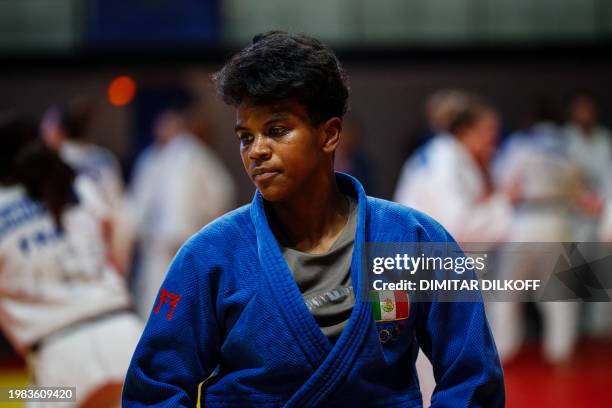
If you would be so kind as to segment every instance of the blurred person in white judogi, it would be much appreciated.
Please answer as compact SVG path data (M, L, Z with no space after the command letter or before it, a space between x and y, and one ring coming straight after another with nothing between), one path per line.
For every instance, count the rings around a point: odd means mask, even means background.
M442 89L434 93L427 98L425 105L425 112L428 124L429 130L433 136L415 150L412 154L405 162L402 168L394 194L394 201L406 205L410 205L415 195L414 191L420 189L420 183L427 183L427 180L422 177L422 174L427 174L429 151L438 137L445 137L449 135L449 127L451 123L469 102L472 97L468 92L458 89Z
M442 223L459 242L499 242L505 239L509 230L512 212L512 198L516 189L513 185L505 191L497 191L493 189L489 168L491 159L496 150L499 131L499 117L495 110L487 106L476 98L468 95L466 99L457 100L457 110L450 115L447 132L442 131L411 158L407 162L395 193L395 201L427 213Z
M555 243L572 241L573 235L571 216L580 188L578 167L571 161L561 130L557 123L554 110L547 99L535 100L534 122L530 128L512 134L502 148L495 165L496 182L502 186L518 182L522 186L520 199L517 206L509 242L530 242ZM543 326L543 347L545 358L553 364L564 364L570 360L577 337L579 304L572 302L556 302L535 303L542 316ZM497 347L502 361L510 361L520 349L523 339L522 302L497 302L489 304L491 323ZM502 256L500 267L502 279L541 279L545 282L552 270L543 269L537 254L509 252Z
M582 181L585 187L579 198L580 207L581 211L574 211L574 240L580 242L595 242L601 239L609 240L605 235L605 230L612 205L612 132L599 123L598 110L595 97L585 91L576 93L570 101L569 116L569 121L564 128L569 154L579 168ZM585 326L588 334L594 336L603 336L612 334L612 310L609 303L603 302L587 304L586 322ZM608 211L605 211L607 202Z
M142 330L142 321L131 311L130 297L124 280L109 260L97 208L100 202L99 191L89 178L79 175L52 150L45 145L12 114L0 114L0 295L0 326L15 349L28 361L32 374L33 385L44 387L76 387L76 402L32 402L28 407L88 408L119 407L123 382L131 356Z
M126 218L123 181L120 164L114 153L107 149L90 142L87 137L88 129L95 107L91 101L83 98L76 98L64 106L52 106L44 113L41 123L41 135L46 145L58 152L61 158L68 164L80 175L87 177L98 188L100 200L97 204L97 210L101 218L105 220L104 226L106 238L111 248L112 259L116 267L123 275L127 274L134 232L129 229L130 224Z
M233 208L235 201L235 185L225 166L213 151L194 135L190 129L190 101L173 102L156 117L153 129L155 142L142 152L136 163L130 192L132 212L140 240L140 262L136 269L134 293L137 310L144 319L148 317L170 262L183 242L207 223Z
M433 127L438 133L432 140L418 150L405 164L395 195L395 201L424 212L439 220L459 242L499 242L507 238L512 217L512 202L518 187L513 186L502 192L494 191L490 180L489 163L496 149L499 131L499 117L495 110L480 101L476 97L461 91L452 90L438 93L428 101L429 117ZM435 382L431 365L420 351L417 361L417 368L424 405L428 405L435 386Z
M585 196L581 197L590 211L578 214L575 236L575 241L586 242L597 241L597 228L603 208L603 203L612 197L612 133L598 122L598 110L594 98L586 93L578 93L572 99L570 105L569 120L564 129L569 155L579 168L585 188Z

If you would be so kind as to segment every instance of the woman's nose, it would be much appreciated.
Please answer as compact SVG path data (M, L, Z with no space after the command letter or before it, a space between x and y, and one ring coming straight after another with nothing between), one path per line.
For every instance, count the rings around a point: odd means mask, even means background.
M261 135L255 136L255 138L249 150L249 157L254 160L263 160L269 158L271 154L271 149L268 142L267 138Z

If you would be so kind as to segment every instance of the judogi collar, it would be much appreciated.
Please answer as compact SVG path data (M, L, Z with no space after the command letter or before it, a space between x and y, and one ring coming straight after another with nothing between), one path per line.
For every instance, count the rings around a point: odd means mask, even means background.
M363 188L357 180L346 174L336 172L336 178L340 191L356 197L358 204L358 217L351 268L351 278L355 293L355 304L351 316L338 341L333 345L323 333L305 304L301 293L284 259L265 215L263 195L256 191L250 210L250 215L257 231L257 244L258 256L264 271L265 283L271 298L285 320L292 335L313 368L313 373L306 383L287 402L286 407L313 406L320 402L336 388L354 365L372 322L371 303L362 301L368 297L362 296L364 288L361 281L361 256L365 239L365 228L367 212L367 199Z

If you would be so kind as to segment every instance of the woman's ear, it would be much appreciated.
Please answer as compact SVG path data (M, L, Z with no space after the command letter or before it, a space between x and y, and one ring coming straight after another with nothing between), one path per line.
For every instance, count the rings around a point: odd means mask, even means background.
M339 143L340 139L340 135L342 128L342 119L337 117L333 117L322 124L322 129L324 137L323 150L327 153L333 153L336 149Z

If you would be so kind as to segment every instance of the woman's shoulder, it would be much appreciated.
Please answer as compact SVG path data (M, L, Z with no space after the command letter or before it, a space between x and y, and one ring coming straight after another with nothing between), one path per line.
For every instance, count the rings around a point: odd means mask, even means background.
M433 218L425 213L410 207L405 206L395 202L373 197L368 197L369 217L370 226L374 231L378 231L379 235L388 236L385 240L390 242L426 241L431 242L443 242L452 241L453 239L443 226Z
M0 239L19 226L27 224L30 220L39 218L40 215L44 213L44 208L39 204L30 199L27 195L25 188L19 185L11 186L0 186Z
M251 204L248 204L231 211L217 218L206 225L192 236L184 245L190 249L197 250L206 247L214 247L218 249L235 246L238 242L246 240L255 240L254 228L250 216L250 210Z
M231 211L209 223L185 242L176 255L171 266L171 271L176 269L177 273L168 273L171 278L181 280L186 279L190 275L198 281L214 280L220 291L228 290L241 287L243 282L254 279L254 277L249 275L249 270L246 266L251 264L257 253L257 239L250 216L250 204Z

